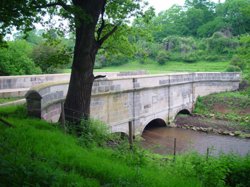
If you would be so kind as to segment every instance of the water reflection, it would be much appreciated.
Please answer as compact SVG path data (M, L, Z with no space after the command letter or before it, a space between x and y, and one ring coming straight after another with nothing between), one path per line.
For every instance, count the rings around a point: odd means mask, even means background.
M231 153L229 152L237 153L241 155L245 155L250 153L250 140L227 136L218 135L214 134L208 134L203 132L199 132L177 128L157 127L158 128L153 128L145 130L142 136L145 139L142 143L143 147L151 149L156 153L165 154L172 154L174 150L174 137L177 141L176 153L181 153L193 150L198 152L202 154L206 153L208 146L212 152L213 155L217 155L221 152L226 153Z

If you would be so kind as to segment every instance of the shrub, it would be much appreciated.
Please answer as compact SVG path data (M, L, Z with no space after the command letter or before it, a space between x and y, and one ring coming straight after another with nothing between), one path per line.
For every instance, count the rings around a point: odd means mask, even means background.
M217 61L220 59L220 56L215 54L211 55L205 55L205 56L204 60L212 62Z
M67 50L66 46L62 44L60 40L56 40L54 41L45 42L38 44L40 45L35 46L32 52L31 56L35 63L37 65L41 68L44 73L53 73L58 72L59 69L63 69L64 67L70 63L71 55L71 53Z
M100 146L104 146L111 137L111 135L108 130L108 127L103 123L99 121L95 120L82 120L81 122L80 129L69 129L71 132L76 133L79 137L79 142L82 146L87 147Z
M157 56L156 59L157 61L160 65L164 65L170 58L170 56L168 52L164 51L160 51Z
M231 60L230 64L233 66L237 66L238 67L242 70L244 70L246 66L246 62L243 60L238 56L234 56Z
M240 68L237 66L229 65L225 71L228 72L241 72L241 68Z
M41 73L41 72L40 68L35 65L33 61L29 56L31 52L32 48L31 47L26 41L22 40L17 40L19 41L7 42L8 46L0 48L0 76L13 75L35 74L37 74Z
M110 54L106 56L106 60L104 61L103 66L117 66L125 64L129 61L129 58L125 55L121 53L116 53L118 54L112 54L112 55Z
M217 32L213 34L213 36L207 39L207 49L208 51L212 51L218 54L227 54L234 53L235 49L239 46L239 43L237 38L230 38L226 36L222 33L221 32Z
M196 62L198 60L198 56L194 53L188 53L184 55L183 56L182 58L184 62L191 63Z

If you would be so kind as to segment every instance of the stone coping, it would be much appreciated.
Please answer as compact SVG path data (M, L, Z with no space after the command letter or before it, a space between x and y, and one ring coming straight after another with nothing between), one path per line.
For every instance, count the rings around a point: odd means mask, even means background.
M142 79L146 78L165 77L171 78L171 76L178 75L190 75L209 74L224 74L224 75L228 74L237 75L235 76L240 78L238 79L233 79L235 80L229 79L209 79L211 78L199 80L195 80L189 81L191 80L186 81L182 81L178 82L170 83L171 85L175 84L179 84L183 82L187 83L188 82L194 82L213 81L240 81L241 75L240 77L240 73L230 72L221 73L217 72L196 72L194 73L177 73L165 74L147 75L140 75L128 77L121 77L101 78L94 81L100 82L98 81L106 81L125 80L129 80L135 78L142 78ZM55 82L48 82L33 86L30 90L40 91L42 89L46 87L49 87L58 85L69 84L69 81L57 81ZM165 85L167 85L166 83ZM154 85L153 87L155 87Z
M111 77L109 78L120 79L127 79L133 77L149 77L160 76L173 75L177 75L194 74L207 74L205 73L211 74L209 73L218 74L240 74L240 72L167 72L169 73L153 74L147 74L139 75L123 76ZM38 77L53 76L57 76L70 75L70 73L62 73L58 74L43 74L27 75L23 75L5 76L0 76L0 79L20 78L31 77ZM123 72L94 72L95 75L100 74L118 74Z
M62 73L58 74L40 74L26 75L20 75L6 76L0 76L0 79L4 79L17 78L24 78L28 77L26 78L33 77L37 77L52 76L57 76L70 75L70 73Z

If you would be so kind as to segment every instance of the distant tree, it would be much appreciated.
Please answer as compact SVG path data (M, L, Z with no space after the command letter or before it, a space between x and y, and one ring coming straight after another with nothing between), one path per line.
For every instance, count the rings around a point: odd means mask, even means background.
M153 36L156 41L160 42L166 37L170 35L182 35L185 33L187 33L188 27L187 29L185 22L184 24L185 13L184 8L180 6L174 5L169 9L160 13L158 16L153 18L152 21L151 31Z
M237 55L232 59L231 64L232 65L237 66L242 69L241 70L250 74L250 40L250 36L249 35L245 35L240 38L240 46L237 50ZM250 75L249 74L249 79L250 77Z
M15 41L9 42L8 41L7 46L3 47L0 47L0 76L13 75L36 74L41 73L41 72L40 68L36 66L30 57L31 51L32 51L32 47L26 41L22 40L17 40L19 41Z
M62 44L63 43L59 40L55 40L53 41L49 41L43 42L35 46L32 51L31 56L36 65L41 68L42 72L45 73L55 73L59 71L60 69L64 69L70 62L72 54L68 51L67 50L66 46Z
M232 31L233 35L238 35L250 32L250 1L248 0L226 0L225 3L221 4L217 6L217 15L223 18L224 22L228 24L229 25L228 28Z

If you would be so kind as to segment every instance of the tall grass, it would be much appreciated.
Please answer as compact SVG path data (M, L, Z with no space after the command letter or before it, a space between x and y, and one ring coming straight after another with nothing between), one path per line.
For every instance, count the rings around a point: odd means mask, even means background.
M206 158L197 154L189 154L176 157L175 163L169 158L153 154L136 147L132 151L128 149L126 144L117 147L112 149L101 145L93 144L90 146L82 146L82 140L73 135L65 134L59 127L37 119L30 119L26 117L19 117L25 114L23 108L10 107L5 109L0 109L0 115L5 117L10 123L14 124L13 128L6 127L0 124L0 182L1 186L116 186L174 186L179 187L214 186L220 186L242 184L243 186L247 184L250 171L250 157L241 158L237 156L226 156L219 158L210 157L207 162ZM90 141L96 141L92 135Z

